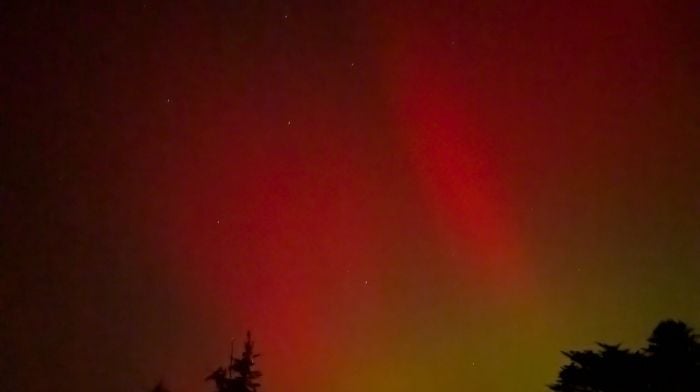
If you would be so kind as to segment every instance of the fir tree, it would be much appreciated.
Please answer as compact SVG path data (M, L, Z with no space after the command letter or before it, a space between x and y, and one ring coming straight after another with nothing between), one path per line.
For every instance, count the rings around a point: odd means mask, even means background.
M250 331L248 331L246 340L243 351L240 358L235 358L231 355L227 373L225 369L220 367L205 379L214 381L218 392L256 392L261 383L255 381L263 375L260 371L254 370L255 360L259 355L254 353L254 343L252 339Z
M631 351L619 348L619 345L610 345L599 343L601 350L568 351L563 354L571 361L563 367L555 384L548 386L553 392L696 392L700 391L700 343L697 336L691 328L681 321L665 320L656 327L648 341L648 347L637 351Z

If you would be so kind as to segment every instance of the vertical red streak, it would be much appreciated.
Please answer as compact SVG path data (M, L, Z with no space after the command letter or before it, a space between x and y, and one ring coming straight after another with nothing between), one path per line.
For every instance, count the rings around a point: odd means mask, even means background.
M436 220L436 227L458 264L455 268L477 271L496 285L502 285L508 278L524 279L523 257L520 240L505 190L506 185L495 164L499 157L495 156L485 126L479 125L478 115L469 104L479 93L468 89L460 78L461 70L455 65L460 63L450 52L450 42L437 26L416 15L409 15L399 20L387 18L392 33L384 49L384 67L393 104L391 109L425 199Z

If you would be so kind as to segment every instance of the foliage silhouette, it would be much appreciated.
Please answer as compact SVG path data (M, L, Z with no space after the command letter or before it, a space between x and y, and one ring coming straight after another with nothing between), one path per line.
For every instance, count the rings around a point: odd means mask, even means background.
M251 337L250 331L248 331L246 340L243 351L240 358L234 358L231 353L228 369L220 367L210 374L205 380L214 382L216 386L216 392L255 392L260 385L256 380L262 376L261 372L253 369L254 365L254 361L260 354L254 354L254 343Z
M700 391L700 343L690 327L681 321L667 320L659 323L648 340L648 346L641 350L632 352L617 345L598 343L600 350L569 351L562 353L571 361L560 369L558 380L548 387L554 392L626 392L636 391L659 392L681 392Z
M162 380L161 381L160 380L152 390L151 388L151 392L170 392L169 389L166 388Z

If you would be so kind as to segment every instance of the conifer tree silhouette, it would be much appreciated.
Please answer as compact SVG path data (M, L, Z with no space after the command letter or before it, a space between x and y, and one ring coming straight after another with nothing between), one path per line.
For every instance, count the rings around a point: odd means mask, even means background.
M620 345L610 345L602 343L597 343L601 350L597 352L589 350L564 352L564 355L572 361L561 369L558 382L550 387L553 391L560 392L588 391L592 392L625 391L641 391L645 383L637 378L637 374L643 366L643 355L624 349L620 349Z
M165 386L162 380L161 381L160 380L152 390L151 388L151 392L170 392Z
M214 381L218 392L256 392L261 383L255 381L262 376L261 372L253 369L255 364L255 360L260 354L254 354L254 343L252 339L250 331L248 331L246 340L243 351L240 358L235 358L231 355L228 369L228 373L222 366L217 369L204 380Z
M700 343L690 327L681 321L668 320L660 322L648 340L648 347L638 351L632 352L617 345L598 344L601 350L568 351L563 354L571 361L561 369L556 383L549 386L552 391L559 392L629 392L636 391L659 392L683 392L700 391Z
M653 380L649 381L655 390L682 391L700 391L700 342L697 341L698 335L694 334L692 329L683 322L671 320L667 320L660 323L654 330L648 341L648 346L644 351L648 356L652 371L650 375Z

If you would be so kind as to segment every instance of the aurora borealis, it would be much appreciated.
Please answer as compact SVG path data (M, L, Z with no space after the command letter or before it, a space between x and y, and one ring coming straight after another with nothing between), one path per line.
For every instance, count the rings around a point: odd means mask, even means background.
M212 390L202 379L227 359L231 338L239 346L249 328L261 353L262 391L544 391L564 361L559 351L587 347L600 340L638 347L658 321L672 316L700 329L700 3L691 1L541 2L484 1L385 2L217 1L141 1L113 5L38 3L0 6L3 54L0 111L2 170L0 197L2 236L0 390L33 391L146 390L162 377L173 392Z

